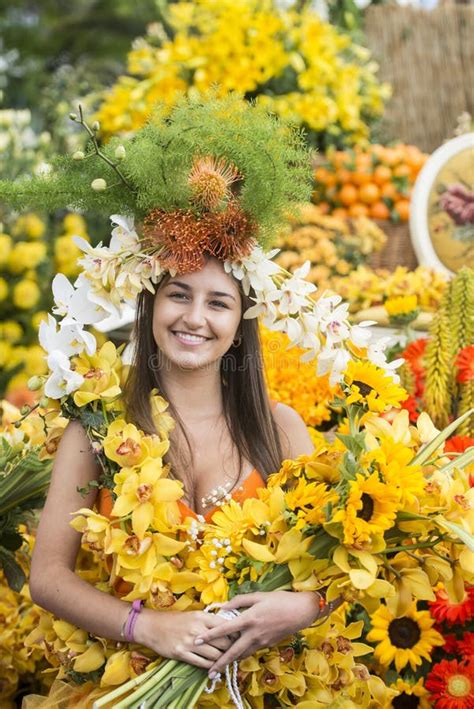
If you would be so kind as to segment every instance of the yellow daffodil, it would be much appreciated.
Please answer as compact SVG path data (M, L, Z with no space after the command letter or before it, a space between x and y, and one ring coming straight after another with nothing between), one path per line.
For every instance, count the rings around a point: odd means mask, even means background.
M366 478L361 474L357 474L355 480L349 482L349 493L344 508L338 509L333 516L332 522L341 522L343 527L344 543L350 545L361 548L360 545L370 545L373 537L379 535L394 525L396 514L400 506L399 491L379 481L377 472Z
M349 394L346 400L346 404L357 403L363 405L370 411L381 412L392 406L397 406L407 398L408 394L403 388L393 382L393 378L371 362L357 362L350 359L343 379L349 390Z
M418 611L414 603L404 616L396 618L384 604L370 618L372 627L367 636L367 641L377 643L374 652L375 657L383 666L388 666L393 662L398 673L409 664L414 672L424 659L431 661L431 654L435 647L443 645L445 641L442 635L433 628L435 621L430 615L428 611Z

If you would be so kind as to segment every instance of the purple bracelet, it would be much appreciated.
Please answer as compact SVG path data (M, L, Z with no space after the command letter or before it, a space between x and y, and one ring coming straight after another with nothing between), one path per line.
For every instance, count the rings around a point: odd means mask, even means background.
M134 600L125 623L123 634L125 641L130 643L134 641L134 629L138 616L142 609L144 602L143 600Z

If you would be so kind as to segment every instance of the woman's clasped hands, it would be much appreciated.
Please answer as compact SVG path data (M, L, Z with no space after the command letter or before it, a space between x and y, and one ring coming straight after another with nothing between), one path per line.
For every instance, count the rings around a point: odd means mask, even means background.
M252 593L236 596L222 606L222 610L245 609L238 617L220 623L199 634L194 641L195 652L204 647L238 636L234 642L230 641L229 645L209 667L209 675L211 679L233 661L242 659L251 655L261 648L272 647L301 629L308 628L322 614L320 606L320 596L313 592L303 592L274 591Z

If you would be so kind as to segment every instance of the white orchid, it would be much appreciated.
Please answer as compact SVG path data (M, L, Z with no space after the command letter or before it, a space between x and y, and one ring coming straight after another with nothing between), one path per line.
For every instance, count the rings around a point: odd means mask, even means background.
M68 358L62 351L56 350L49 354L47 361L51 373L45 385L44 392L47 397L54 399L59 399L75 391L80 387L84 380L83 376L70 369L70 363Z
M317 373L319 377L329 372L330 372L329 384L332 386L342 381L344 372L351 357L347 350L340 348L337 349L326 347L319 353L318 360Z
M317 290L316 286L305 279L309 272L311 266L310 261L306 261L301 267L296 269L291 277L286 279L280 286L280 291L281 295L279 305L280 312L285 315L293 315L299 313L304 307L308 305L308 298L309 294Z
M65 323L64 321L58 325L57 321L50 315L48 315L48 321L40 323L39 332L39 343L46 352L50 353L55 350L59 350L68 357L81 352L85 350L90 355L94 354L97 345L95 337L90 333L86 331L80 323L74 322Z
M73 286L64 274L58 273L52 281L52 287L55 304L52 312L58 315L64 316L67 322L75 321L84 324L93 324L103 319L104 315L103 309L96 303L92 302L89 298L89 294L91 289L89 284L84 283L77 287Z
M112 231L112 235L109 248L114 253L123 253L121 252L137 253L140 249L140 243L134 225L134 220L133 216L115 215L111 215L110 219L112 224L116 225Z
M370 344L367 350L367 359L383 370L392 377L395 383L400 382L400 377L394 371L404 363L404 359L402 358L397 359L390 362L387 361L385 350L391 342L391 337L384 337L386 338L381 338Z
M264 293L274 291L275 285L272 276L281 272L281 268L272 260L279 251L279 249L274 249L265 253L261 247L256 246L248 257L236 262L224 261L224 267L225 271L232 274L236 279L242 281L243 292L248 296L251 288Z

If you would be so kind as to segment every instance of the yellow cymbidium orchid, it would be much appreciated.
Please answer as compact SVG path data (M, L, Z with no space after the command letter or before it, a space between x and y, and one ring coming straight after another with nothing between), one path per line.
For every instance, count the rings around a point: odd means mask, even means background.
M107 341L95 355L89 355L83 353L73 359L75 371L83 376L84 380L79 389L74 393L73 398L76 405L81 407L95 400L110 400L119 396L122 392L120 385L121 359L112 341Z
M123 468L142 465L147 458L153 459L153 463L157 466L162 466L161 459L169 449L169 441L154 435L144 435L134 424L128 423L122 418L118 418L109 425L106 437L103 442L104 451L107 457L117 463Z
M125 468L115 475L115 491L117 495L112 511L113 516L123 518L131 513L132 527L135 534L142 540L155 517L163 517L162 506L168 503L175 503L182 495L183 488L181 482L163 477L163 470L160 465L160 461L151 459L138 468Z

